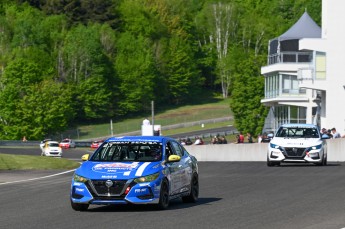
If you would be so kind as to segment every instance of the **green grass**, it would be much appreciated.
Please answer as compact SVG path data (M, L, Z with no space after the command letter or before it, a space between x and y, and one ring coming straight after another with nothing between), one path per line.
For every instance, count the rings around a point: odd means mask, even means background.
M222 122L212 123L204 124L206 125L202 128L200 125L196 126L181 128L174 129L168 130L163 131L163 134L166 135L171 135L185 133L202 130L209 129L217 128L221 127L225 127L233 124L233 121L228 121L226 122ZM236 141L236 134L231 134L226 136L225 136L228 142L228 143L232 143ZM199 136L204 138L205 143L209 144L212 136Z
M172 129L163 131L163 135L171 135L183 133L187 133L195 131L205 130L206 129L212 129L216 128L225 127L232 124L234 122L232 121L226 121L228 122L223 122L211 123L205 124L204 127L201 127L200 125L188 127Z
M180 107L167 109L165 111L154 113L154 124L164 126L176 124L218 118L233 116L229 104L229 99L216 99L216 98L203 104L192 105L188 105ZM78 128L65 133L63 137L68 137L80 140L98 138L112 135L111 134L110 119L109 123L79 126ZM117 122L113 121L113 133L114 135L136 131L141 130L141 125L144 118L148 118L151 122L151 113L148 114L141 117L132 118ZM189 128L180 128L172 132L168 131L164 131L164 135L184 132L193 131L193 128L187 127ZM220 127L224 126L223 123L214 123L212 128ZM205 128L211 128L211 124L207 124ZM199 128L196 125L195 128Z
M38 157L40 156L17 155L7 154L2 154L1 152L0 157L0 170L29 170L33 169L37 170L60 169L73 169L78 167L81 165L77 162L73 161L62 158Z

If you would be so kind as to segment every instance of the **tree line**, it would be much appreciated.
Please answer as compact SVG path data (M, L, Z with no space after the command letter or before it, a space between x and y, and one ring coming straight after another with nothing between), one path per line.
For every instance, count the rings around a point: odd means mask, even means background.
M111 119L119 120L126 117L148 111L152 99L158 105L180 105L187 104L209 91L219 94L224 98L231 97L230 105L233 112L237 129L255 134L260 133L268 110L259 103L264 94L264 80L260 73L260 67L266 64L267 48L268 40L280 35L299 18L306 9L316 22L320 23L321 1L317 0L139 0L3 0L0 7L0 139L19 139L24 135L30 139L38 139L61 132L76 124L98 122Z

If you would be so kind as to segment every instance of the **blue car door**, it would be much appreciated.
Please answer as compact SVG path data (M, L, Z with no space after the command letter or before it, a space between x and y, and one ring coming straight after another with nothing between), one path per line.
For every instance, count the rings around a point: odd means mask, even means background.
M177 194L181 192L187 191L190 184L191 176L191 167L189 166L188 159L190 160L190 158L186 155L184 155L184 151L182 147L178 143L174 141L170 141L167 145L168 150L172 154L177 155L181 157L181 160L178 162L167 163L170 173L170 184L171 194Z

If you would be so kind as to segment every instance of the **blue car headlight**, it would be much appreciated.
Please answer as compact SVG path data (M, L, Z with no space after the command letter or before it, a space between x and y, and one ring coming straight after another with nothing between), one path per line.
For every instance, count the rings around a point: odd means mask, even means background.
M159 177L159 173L155 173L150 175L137 178L134 179L134 182L139 183L150 182L155 180Z
M79 182L84 183L88 181L88 179L84 177L80 176L76 174L75 173L73 178L74 182Z

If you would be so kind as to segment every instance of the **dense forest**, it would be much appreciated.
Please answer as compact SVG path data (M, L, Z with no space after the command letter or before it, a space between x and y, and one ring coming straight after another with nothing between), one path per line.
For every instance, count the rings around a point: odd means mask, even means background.
M237 129L257 134L261 131L267 111L260 102L264 94L264 80L260 73L260 67L266 64L268 40L281 34L297 21L306 9L319 25L321 18L321 0L66 0L1 0L0 9L0 139L19 139L24 135L31 139L39 139L63 131L76 124L99 122L110 119L117 120L148 111L152 100L158 105L178 106L189 103L206 92L213 92L224 98L231 97L230 105L234 115Z

